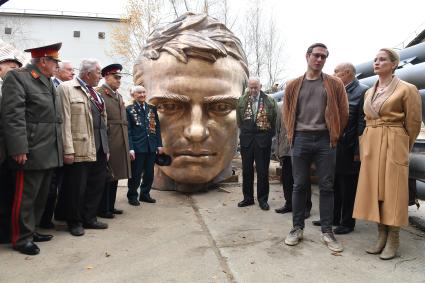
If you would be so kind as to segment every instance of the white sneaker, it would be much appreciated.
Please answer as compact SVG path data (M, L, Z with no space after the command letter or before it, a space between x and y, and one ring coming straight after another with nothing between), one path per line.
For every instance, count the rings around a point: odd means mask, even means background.
M327 245L328 248L332 251L337 252L341 252L343 251L343 247L341 243L339 243L332 232L328 232L330 233L322 233L321 235L321 239L323 243Z
M284 241L286 245L293 246L297 245L303 238L303 229L299 228L293 228L285 239L285 241Z

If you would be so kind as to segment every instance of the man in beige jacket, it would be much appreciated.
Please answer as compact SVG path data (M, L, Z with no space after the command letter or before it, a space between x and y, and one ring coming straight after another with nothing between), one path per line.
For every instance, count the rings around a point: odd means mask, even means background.
M106 117L105 104L101 96L92 88L98 85L101 75L101 67L97 60L85 59L81 62L79 76L72 80L59 85L58 92L62 99L63 118L64 168L64 182L59 198L59 204L66 206L66 219L70 233L75 236L80 236L84 234L84 229L107 229L107 224L97 221L96 214L101 199L106 177L106 165L109 152L106 124Z

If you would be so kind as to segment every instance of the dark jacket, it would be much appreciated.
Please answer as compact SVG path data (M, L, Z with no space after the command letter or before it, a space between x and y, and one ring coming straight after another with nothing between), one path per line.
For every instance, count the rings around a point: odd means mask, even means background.
M28 159L22 169L35 170L47 169L62 166L63 162L63 151L61 127L62 121L60 100L50 79L45 77L34 65L28 64L23 68L12 70L8 72L4 80L2 91L3 95L2 100L2 120L4 133L4 137L8 156L12 156L20 154L27 154ZM16 166L16 162L12 162L12 166Z
M346 86L346 91L348 96L349 108L349 114L347 126L338 142L337 150L336 173L341 174L349 174L358 173L360 169L360 161L354 161L354 156L359 154L359 146L358 137L362 134L365 127L364 113L363 110L364 95L368 87L362 84L356 79Z
M264 130L259 130L256 123L254 119L245 120L244 116L247 105L247 101L249 98L249 92L240 97L238 101L236 110L237 116L237 121L240 131L240 135L239 135L241 147L248 147L254 140L260 148L264 148L271 145L272 141L272 137L274 136L276 131L277 105L275 100L267 95L261 91L259 96L259 100L263 99L268 121L270 122L270 129L266 131Z
M3 82L3 81L0 77L0 165L5 161L6 157L6 151L4 141L2 125L1 118L1 107L2 93L1 89Z
M327 104L325 114L326 125L330 136L331 145L335 147L339 138L342 134L347 123L349 111L348 108L348 101L345 89L343 83L339 78L322 73L323 79L323 84L327 94ZM287 130L287 135L289 143L292 145L294 136L298 98L305 75L303 75L289 82L286 87L285 92L283 108L283 121Z
M156 107L145 102L146 109L144 111L142 106L136 102L126 107L128 125L129 147L137 153L146 153L151 152L155 153L158 147L162 147L162 141L161 136L160 125Z

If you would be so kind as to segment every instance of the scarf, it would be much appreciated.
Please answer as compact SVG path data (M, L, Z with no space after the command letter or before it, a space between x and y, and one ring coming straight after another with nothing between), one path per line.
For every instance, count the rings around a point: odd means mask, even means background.
M364 110L365 114L373 119L379 119L380 117L379 113L383 105L388 98L392 95L396 88L400 80L400 79L394 76L390 84L385 88L381 90L378 90L379 81L377 81L373 87L373 94L366 97L364 105Z

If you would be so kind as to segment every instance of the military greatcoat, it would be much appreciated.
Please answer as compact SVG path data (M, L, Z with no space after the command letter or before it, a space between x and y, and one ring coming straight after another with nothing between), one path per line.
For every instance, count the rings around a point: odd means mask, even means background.
M108 85L104 84L100 87L97 90L105 101L107 114L108 138L110 154L109 163L113 176L114 180L127 179L131 177L131 162L129 156L128 125L125 105L122 97L118 92L114 92Z

